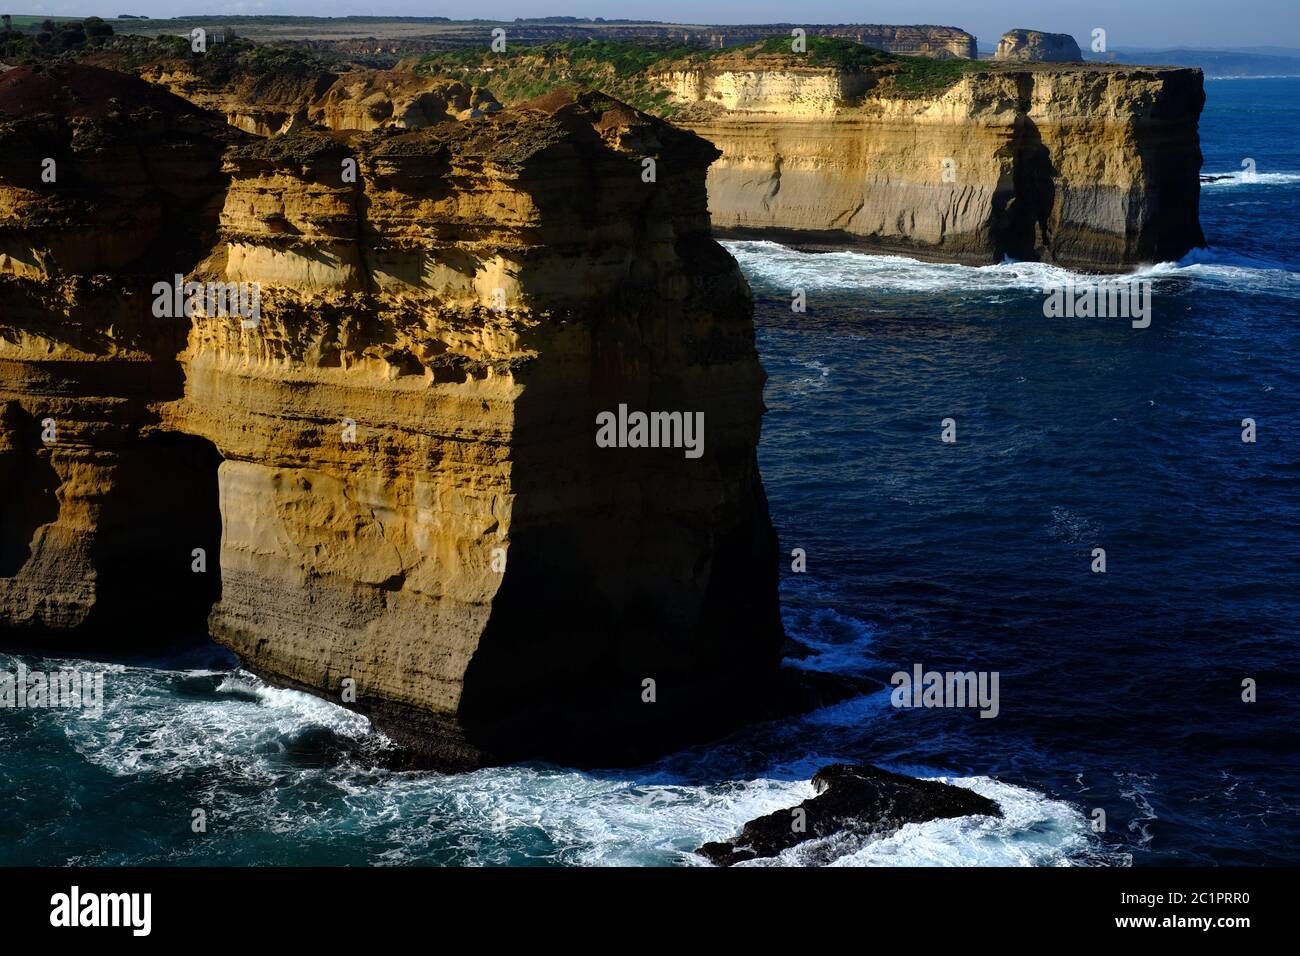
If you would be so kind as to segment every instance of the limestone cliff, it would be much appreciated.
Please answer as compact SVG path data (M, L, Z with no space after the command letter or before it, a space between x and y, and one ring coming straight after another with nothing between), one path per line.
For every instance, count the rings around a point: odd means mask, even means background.
M139 73L143 79L162 86L197 105L223 115L232 126L260 136L270 136L312 123L336 130L369 130L387 126L409 129L421 128L445 121L467 119L501 108L488 92L463 83L400 71L355 70L339 72L306 68L299 62L294 72L239 76L228 82L223 78L204 75L185 59L146 65Z
M762 389L748 290L734 262L710 237L703 176L718 152L700 139L601 96L562 94L519 108L418 130L306 131L227 145L209 121L165 92L120 77L113 90L124 119L39 116L45 94L31 74L0 80L23 96L6 98L0 208L6 212L0 393L5 402L0 459L7 490L0 583L0 626L64 637L120 596L95 583L108 572L166 590L189 612L211 608L211 632L260 674L358 707L445 767L525 754L596 761L632 759L733 726L762 707L780 658L775 542L756 465ZM183 323L153 319L144 289L178 269L192 282L256 284L261 310L252 322L201 307ZM621 408L704 416L700 456L672 447L598 447L597 415ZM20 138L62 123L98 144L97 161L121 155L120 169L84 163L85 189L40 190L30 183L42 150ZM57 445L42 446L38 422L51 415L62 424ZM207 575L190 573L193 547L210 547ZM153 456L155 436L187 451L177 459ZM81 90L97 78L70 68L64 83ZM165 162L169 148L191 160L184 168ZM140 102L165 114L148 123Z
M1082 62L1081 52L1075 39L1068 34L1046 33L1034 30L1015 29L1003 34L995 51L994 59L999 61Z
M672 120L718 145L723 155L708 172L710 210L717 231L813 245L849 246L980 265L1012 258L1049 261L1085 271L1119 271L1143 262L1176 259L1204 242L1198 219L1200 153L1197 125L1204 98L1201 72L1191 69L1065 65L1022 67L964 64L946 87L917 92L902 85L896 66L863 70L811 65L791 57L733 57L668 68L655 76L681 107Z
M305 105L307 119L330 129L367 131L384 126L392 126L404 129L417 129L447 121L470 119L500 109L500 105L487 91L454 81L441 80L404 71L381 71L359 70L344 73L319 97Z
M150 289L154 280L193 267L214 234L227 180L221 169L223 150L239 135L217 119L137 79L84 67L56 66L45 71L23 66L0 75L0 488L0 626L32 642L56 634L90 642L112 624L137 628L132 643L161 632L155 620L168 620L171 634L202 626L216 578L190 574L192 548L217 549L215 515L194 506L205 497L215 503L215 455L160 426L155 404L180 395L179 370L173 357L188 333L183 325L152 316Z

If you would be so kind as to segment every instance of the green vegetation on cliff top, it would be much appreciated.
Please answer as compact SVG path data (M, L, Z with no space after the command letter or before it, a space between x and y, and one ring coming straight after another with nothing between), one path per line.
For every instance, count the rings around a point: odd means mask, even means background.
M806 52L793 53L789 37L773 37L747 46L718 49L667 43L646 43L612 40L572 40L533 46L516 45L499 54L484 48L466 48L428 53L419 60L418 71L454 77L488 89L504 103L526 101L561 87L576 86L602 90L644 111L667 117L679 108L669 102L670 93L651 78L651 73L703 65L722 58L769 59L773 66L800 66L880 73L882 93L912 97L927 96L944 91L969 71L988 68L988 64L962 59L933 60L892 54L842 38L808 36Z

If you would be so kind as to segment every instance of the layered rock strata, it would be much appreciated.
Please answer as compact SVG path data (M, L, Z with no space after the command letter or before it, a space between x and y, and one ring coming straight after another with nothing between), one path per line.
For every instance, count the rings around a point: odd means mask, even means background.
M359 70L340 72L311 68L307 62L295 61L296 69L285 73L272 72L239 77L230 82L217 82L198 71L186 60L170 59L141 69L141 78L166 88L197 105L223 115L232 126L260 136L271 136L313 124L331 129L366 131L382 127L416 129L452 120L466 120L500 109L500 105L488 92L460 82L401 71Z
M1046 33L1034 30L1014 29L1004 34L1000 39L993 58L999 61L1082 62L1082 55L1076 40L1068 34Z
M221 156L238 135L221 121L137 79L87 67L58 66L43 70L23 66L0 75L0 488L0 625L19 641L37 644L55 636L93 643L110 626L133 628L128 644L201 627L216 593L216 576L191 573L196 547L217 560L215 455L210 446L161 426L157 404L181 395L180 371L174 356L189 332L183 322L153 316L151 288L157 279L191 269L213 240L227 182Z
M1114 272L1155 261L1177 259L1205 242L1199 224L1199 115L1205 98L1199 70L1093 64L1025 64L956 61L922 70L905 58L876 54L877 64L849 36L817 39L806 57L751 49L683 60L619 83L635 87L644 106L659 102L675 122L716 144L724 155L709 170L708 188L714 229L727 236L768 238L808 247L858 248L976 265L1014 259L1042 260L1085 271ZM313 86L306 66L287 78L251 80L217 92L179 81L179 69L152 78L221 113L243 129L270 134L313 125L334 129L417 128L496 110L492 95L462 80L395 71L324 72ZM1003 57L1063 57L1064 46L1035 31L1012 31ZM492 70L498 79L515 69L519 86L534 87L553 72L523 61Z
M0 391L6 402L0 459L8 486L25 489L5 515L0 624L67 635L109 600L94 584L99 552L154 586L190 569L196 522L221 527L209 557L221 594L209 617L211 632L260 675L360 708L396 737L447 768L524 755L599 762L635 759L735 725L764 704L780 658L775 542L756 465L763 373L755 351L750 296L734 262L710 237L703 174L718 153L704 141L600 96L562 93L518 109L408 132L393 127L350 134L307 130L228 146L217 136L184 176L145 148L156 169L99 169L82 196L79 225L130 217L177 226L164 257L147 228L48 231L45 217L11 214L31 200L27 165L4 163L13 230L5 249L6 287ZM191 250L185 281L258 290L254 316L197 306L182 324L154 319L144 288L178 268L179 250ZM190 442L196 480L161 491L142 478L160 459L117 467L155 435ZM131 131L96 120L80 131L101 143L100 159L136 149L147 125L128 102L146 96L134 85L122 92ZM600 414L660 411L653 447L625 432L614 448L595 442ZM41 448L34 424L51 413L70 424L67 452ZM49 123L29 96L8 123ZM72 290L122 286L84 309ZM693 446L683 447L686 418L703 420ZM176 216L155 215L154 195L173 203ZM197 113L156 89L177 116ZM206 611L211 592L185 606Z
M708 184L712 222L721 233L818 246L854 247L978 265L1008 258L1047 261L1086 271L1121 271L1145 262L1177 259L1204 242L1198 219L1200 152L1197 125L1205 94L1199 70L1100 66L970 69L942 91L921 95L905 91L885 72L795 65L788 56L780 64L723 60L665 71L656 77L684 107L673 120L719 146L723 157L710 168Z

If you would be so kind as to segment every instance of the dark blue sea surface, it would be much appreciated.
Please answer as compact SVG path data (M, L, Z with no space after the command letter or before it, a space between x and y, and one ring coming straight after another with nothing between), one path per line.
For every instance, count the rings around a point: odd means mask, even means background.
M1000 801L1006 815L909 826L883 841L816 840L772 862L847 865L1096 865L1300 863L1300 624L1300 254L1300 79L1210 80L1202 133L1206 173L1229 175L1202 190L1202 223L1211 248L1137 273L1152 284L1152 323L1142 330L1121 319L1045 319L1044 286L1083 278L1039 263L968 268L846 253L811 256L768 243L729 243L756 292L759 349L770 376L760 461L785 559L781 593L788 633L816 651L798 666L888 679L898 669L997 671L999 716L984 720L972 709L894 709L887 690L628 771L593 774L542 765L491 769L459 776L383 770L365 755L340 755L337 743L373 739L365 720L308 695L265 687L202 641L169 659L112 663L103 717L39 711L0 711L0 863L693 865L699 843L732 835L744 821L811 796L810 773L831 760L863 760L971 787ZM789 570L793 548L807 551L806 573ZM1092 573L1093 548L1106 549L1107 573ZM942 419L956 420L957 442L940 441ZM1257 422L1257 442L1241 442L1243 418ZM791 312L793 290L806 290L808 312ZM1242 701L1243 680L1256 682L1257 702ZM207 832L191 828L196 809L207 812ZM28 666L56 669L61 663L25 656Z

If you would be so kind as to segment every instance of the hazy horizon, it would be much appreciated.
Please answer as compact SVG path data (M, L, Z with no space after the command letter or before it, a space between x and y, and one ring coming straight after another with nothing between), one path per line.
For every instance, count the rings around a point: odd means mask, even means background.
M1005 0L973 3L961 0L884 0L868 5L832 0L816 0L795 4L763 0L716 0L708 4L678 0L475 0L438 4L409 0L317 0L148 0L39 0L11 8L0 7L5 12L30 15L115 17L124 14L160 17L209 15L356 16L401 16L504 20L558 16L692 23L828 23L932 24L958 27L976 35L982 47L991 48L1004 31L1017 27L1072 34L1086 50L1093 28L1105 28L1109 47L1168 48L1183 46L1222 48L1260 46L1300 47L1300 20L1293 0L1246 0L1230 5L1210 0L1156 0L1141 6L1129 0L1094 0L1086 4L1056 0Z

